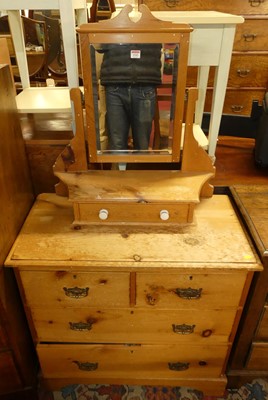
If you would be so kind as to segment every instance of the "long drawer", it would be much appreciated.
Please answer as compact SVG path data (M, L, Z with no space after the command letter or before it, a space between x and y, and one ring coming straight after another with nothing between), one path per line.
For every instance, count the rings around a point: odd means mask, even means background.
M232 58L229 75L228 83L228 87L268 87L268 53L262 53L254 52L248 53L234 52Z
M242 87L255 88L261 87L266 88L268 84L268 52L251 52L246 53L240 52L233 52L233 54L229 72L228 85L229 88L238 88ZM187 87L197 86L197 77L198 71L197 67L193 67L189 66L187 72ZM213 87L215 75L215 68L211 67L209 72L208 87Z
M193 310L186 312L183 310L169 311L165 311L122 309L117 310L105 309L54 309L45 309L32 309L32 315L37 333L37 339L41 342L49 342L118 343L160 343L227 344L236 313L236 309L224 310L205 310L202 312Z
M129 305L129 279L129 273L113 273L109 272L95 273L87 273L59 271L52 271L31 273L31 271L22 271L20 275L24 288L26 299L26 303L32 307L40 307L40 304L45 305L46 308L65 307L92 307L106 304L110 307L123 307Z
M268 51L268 34L267 36L268 28L268 14L266 18L252 18L246 17L244 24L237 24L236 28L236 32L235 36L233 49L236 51Z
M242 273L219 274L167 274L162 273L158 274L153 274L141 273L137 274L137 294L136 303L137 307L141 307L163 309L172 309L183 308L184 310L195 309L220 309L228 307L236 307L239 305L241 294L246 278L246 273Z
M266 91L265 87L261 88L227 88L223 110L223 114L248 116L251 114L252 106L252 101L257 101L261 105ZM212 96L212 91L210 88L207 92L205 107L205 112L211 112Z
M136 377L134 379L168 379L194 377L202 378L209 377L217 378L221 375L224 361L228 351L228 346L178 346L173 344L163 345L136 345L132 344L126 345L82 345L54 344L50 345L42 344L37 346L41 367L44 378L87 378L91 379L98 378L106 378L108 383L110 379L118 378L123 379Z
M226 12L228 9L228 13L241 15L246 14L268 14L268 0L227 0L223 1L215 0L208 0L204 1L200 0L194 0L190 1L186 0L143 0L143 3L149 7L151 11L167 11L176 10L201 11L199 10L208 11L215 11Z

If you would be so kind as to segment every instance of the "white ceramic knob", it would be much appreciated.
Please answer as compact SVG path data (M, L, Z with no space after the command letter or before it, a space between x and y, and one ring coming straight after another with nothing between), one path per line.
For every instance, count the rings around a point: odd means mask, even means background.
M160 216L161 220L165 221L169 219L169 211L167 210L161 210L160 212Z
M99 217L101 220L105 220L108 218L108 214L109 216L108 210L104 209L101 209L99 212Z

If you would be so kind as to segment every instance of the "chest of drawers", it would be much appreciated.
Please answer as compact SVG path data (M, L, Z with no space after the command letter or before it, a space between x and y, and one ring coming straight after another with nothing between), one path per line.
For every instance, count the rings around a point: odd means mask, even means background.
M252 104L254 100L261 105L266 90L268 86L268 75L267 71L268 61L268 44L267 40L268 18L268 0L232 0L224 1L208 0L204 1L196 0L189 2L184 0L180 1L174 0L144 0L143 2L153 11L212 11L241 15L245 18L245 23L236 25L236 33L234 43L232 61L230 67L230 72L223 110L223 114L234 116L250 117L252 110ZM205 105L205 112L210 113L213 93L212 86L212 80L210 80L210 87L208 88ZM194 84L192 80L189 80L188 85ZM235 133L239 135L240 131Z
M268 293L267 289L268 275L268 192L268 185L258 186L248 186L235 186L231 189L235 200L241 212L241 216L245 223L256 247L263 264L264 270L261 274L256 274L250 289L247 306L242 317L239 329L237 339L229 365L228 372L230 387L238 386L255 378L260 377L268 377L268 330L267 303Z
M72 226L72 208L68 201L51 194L39 195L5 264L14 268L38 354L44 381L51 390L73 383L147 384L154 385L190 386L212 395L223 394L226 385L225 368L254 271L259 270L261 266L246 237L228 197L222 194L205 200L197 207L193 224L167 228L115 226Z

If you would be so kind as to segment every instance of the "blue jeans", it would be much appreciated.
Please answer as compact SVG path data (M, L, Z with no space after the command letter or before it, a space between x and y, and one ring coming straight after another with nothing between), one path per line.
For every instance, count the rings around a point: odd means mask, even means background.
M125 85L108 85L106 88L106 93L107 123L109 139L109 146L110 150L124 150L128 149L128 138L130 126L132 130L133 145L135 150L148 150L153 118L154 118L156 97L156 90L155 86L135 85L131 86Z

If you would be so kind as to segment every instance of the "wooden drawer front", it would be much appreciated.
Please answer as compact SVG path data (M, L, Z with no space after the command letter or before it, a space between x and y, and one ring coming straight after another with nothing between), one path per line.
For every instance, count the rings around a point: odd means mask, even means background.
M109 307L129 306L129 273L123 273L118 274L114 273L75 273L63 271L52 272L21 271L21 277L24 288L27 304L33 307L40 307L40 304L47 308L68 307L84 307L105 305Z
M14 391L20 388L22 388L22 383L15 365L11 352L0 352L0 390L1 394L3 392Z
M268 34L267 36L268 28L268 18L264 19L257 18L259 19L245 19L245 23L236 25L236 33L234 43L234 47L233 47L235 51L268 51Z
M121 379L131 378L140 379L168 379L194 377L220 377L227 351L227 346L180 346L172 344L166 345L68 345L61 345L38 345L37 348L42 371L44 378L94 378Z
M255 338L257 340L267 340L268 342L268 308L267 304L264 308L264 309L260 322L256 331Z
M246 276L246 273L218 274L203 275L201 274L183 275L177 274L151 274L141 273L137 275L137 297L136 306L141 307L172 309L211 309L218 308L222 309L226 307L237 307L239 303Z
M237 14L241 15L246 14L268 14L268 0L227 0L223 1L215 0L206 0L205 2L201 0L194 0L190 1L186 0L143 0L143 3L149 7L151 11L165 11L178 10L199 11L201 10L206 11L214 11L227 12L233 14Z
M261 55L258 53L251 53L247 54L239 53L233 53L230 69L228 83L228 87L268 87L268 51L267 54Z
M76 204L74 209L75 211L75 219L74 223L80 224L87 223L92 223L94 224L103 222L100 216L101 210L105 210L107 217L104 222L119 223L123 221L126 223L137 223L137 221L148 223L156 223L163 224L172 223L176 224L181 223L188 223L193 221L193 212L194 204L181 203L177 202L161 203L135 203L119 202L115 203L109 202L100 204L92 202L94 203L84 203ZM161 219L161 210L167 210L169 215L168 221Z
M181 310L172 311L136 310L131 310L123 309L119 310L79 309L68 309L64 310L60 309L51 310L43 309L33 309L32 314L39 342L63 342L124 343L130 341L134 343L176 343L209 344L228 343L228 340L236 313L235 309L226 310L204 311L203 312L192 310L188 313Z
M255 89L234 89L228 88L226 92L225 100L223 110L223 114L236 115L243 115L248 116L251 114L252 106L252 101L258 101L261 105L265 94L265 88L261 88L257 90ZM205 112L211 112L212 90L208 90L207 92L205 106Z
M268 343L253 343L249 357L246 367L247 367L247 369L268 371L267 370L268 362Z

